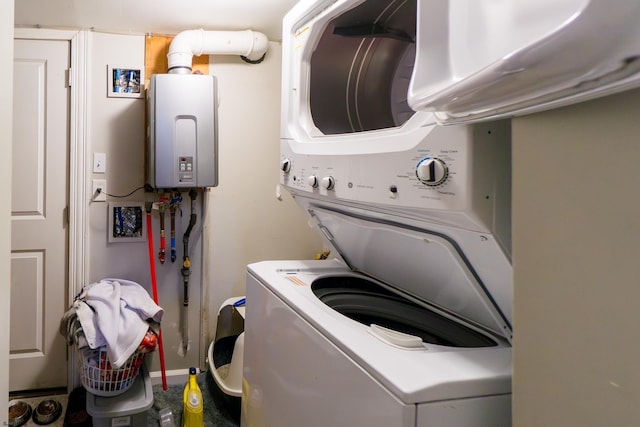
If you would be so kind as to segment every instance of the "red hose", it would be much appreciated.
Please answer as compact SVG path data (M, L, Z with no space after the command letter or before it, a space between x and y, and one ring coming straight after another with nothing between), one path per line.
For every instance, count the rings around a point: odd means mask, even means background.
M147 211L146 221L147 219L148 244L148 248L150 264L150 271L151 277L153 298L155 303L158 304L158 297L156 273L155 267L153 243L152 232L152 222L151 213ZM159 330L158 339L159 355L162 379L162 386L164 391L168 390L166 375L164 356L162 336L162 329Z

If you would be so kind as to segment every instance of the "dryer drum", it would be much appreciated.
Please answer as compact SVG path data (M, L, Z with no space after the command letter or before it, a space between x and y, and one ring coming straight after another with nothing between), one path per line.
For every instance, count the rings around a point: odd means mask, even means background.
M495 341L483 334L439 314L398 295L371 281L363 278L351 276L334 276L317 279L312 284L312 291L321 301L341 314L368 326L374 324L400 332L420 337L425 343L462 348L490 347L497 345Z
M368 131L401 126L415 113L407 104L407 93L415 60L416 0L367 0L329 22L317 44L310 59L309 106L315 126L326 135Z

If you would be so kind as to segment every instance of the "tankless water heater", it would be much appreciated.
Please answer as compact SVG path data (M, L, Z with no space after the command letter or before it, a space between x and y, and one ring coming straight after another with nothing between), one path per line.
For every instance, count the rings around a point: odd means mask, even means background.
M151 76L147 97L148 123L147 134L148 138L147 161L148 183L158 189L181 188L214 187L218 185L217 156L217 135L216 82L215 77L209 75L187 74L156 74Z

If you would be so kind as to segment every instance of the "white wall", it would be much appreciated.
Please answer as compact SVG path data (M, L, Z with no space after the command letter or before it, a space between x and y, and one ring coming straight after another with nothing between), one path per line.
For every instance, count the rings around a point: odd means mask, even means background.
M88 195L92 192L91 179L107 179L107 193L114 195L125 195L144 185L145 129L145 98L136 99L107 97L107 66L144 70L145 40L143 35L123 35L95 32L90 32L88 39L88 50L87 175ZM156 210L152 215L153 219L154 259L156 269L159 304L165 311L162 324L163 345L166 370L184 369L202 364L204 351L200 342L200 314L202 271L202 223L193 230L190 243L192 268L188 322L189 326L189 349L185 355L182 348L183 338L180 318L182 303L182 277L180 273L182 255L181 244L177 262L161 264L157 256L159 249L159 216ZM142 284L152 294L147 242L108 243L108 203L157 201L157 195L140 190L126 198L107 197L107 202L89 202L88 215L89 283L105 278L124 278ZM92 173L92 159L95 152L106 153L106 174L97 174ZM177 218L179 242L187 225L189 210L188 197L185 193L184 216ZM160 371L159 351L152 358L151 371ZM169 218L167 214L166 228L168 236Z
M203 365L206 348L214 332L217 309L224 299L244 293L246 263L272 258L310 258L321 250L321 243L306 225L302 214L287 196L282 203L275 200L275 187L278 181L280 84L280 45L272 42L266 60L259 65L251 65L233 57L216 57L212 59L211 74L217 75L220 98L219 121L219 185L204 197L199 194L197 204L198 220L190 239L192 270L190 281L189 327L191 347L186 358L182 356L180 312L182 304L182 279L180 272L182 253L182 234L188 223L190 210L188 194L183 193L182 218L177 218L178 262L161 264L155 256L160 304L165 310L162 326L166 369L176 370ZM107 98L106 93L107 65L144 69L144 36L121 35L93 32L89 36L88 143L88 186L92 178L106 178L108 194L125 194L144 184L144 99ZM147 243L107 243L107 208L106 203L89 204L89 270L90 282L107 277L121 277L139 282L151 292ZM91 173L91 158L94 152L107 153L107 174L101 175ZM159 251L159 219L155 211L153 224L155 253ZM125 201L142 201L156 196L139 191ZM199 345L201 316L204 324L202 345ZM157 351L151 369L159 370ZM167 211L166 223L168 247L169 216ZM201 256L207 244L205 263Z
M269 259L310 259L322 250L321 241L307 225L302 213L284 189L282 202L276 199L276 186L279 181L280 91L281 69L281 44L271 42L265 59L261 64L251 65L244 63L240 58L225 56L210 56L210 73L217 77L220 91L219 128L220 185L210 193L208 215L207 234L211 239L211 251L207 260L210 271L210 300L211 325L214 321L221 303L230 296L243 295L245 291L246 264Z
M640 419L640 370L638 366L640 347L638 327L640 323L640 169L640 91L636 90L574 106L524 117L513 120L513 234L515 295L514 396L514 427L560 426L567 427L637 426Z
M0 16L0 81L5 83L0 86L0 139L0 147L3 154L0 158L0 180L6 183L3 196L7 200L11 200L11 179L12 125L12 99L13 85L7 82L13 82L13 2L9 2L2 7L3 12ZM7 424L8 409L9 371L9 351L10 275L11 225L10 220L11 208L9 203L3 203L0 209L0 232L3 237L0 241L0 415L3 426Z

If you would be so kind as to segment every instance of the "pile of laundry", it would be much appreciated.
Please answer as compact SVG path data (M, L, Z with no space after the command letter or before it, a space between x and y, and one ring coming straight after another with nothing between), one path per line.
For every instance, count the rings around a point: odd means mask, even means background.
M81 378L84 386L91 391L123 391L133 382L145 355L156 348L159 325L165 310L157 305L142 286L132 281L121 279L103 279L98 282L85 285L81 291L74 299L73 305L64 315L60 324L60 333L65 336L69 345L74 345L78 348L81 366Z

